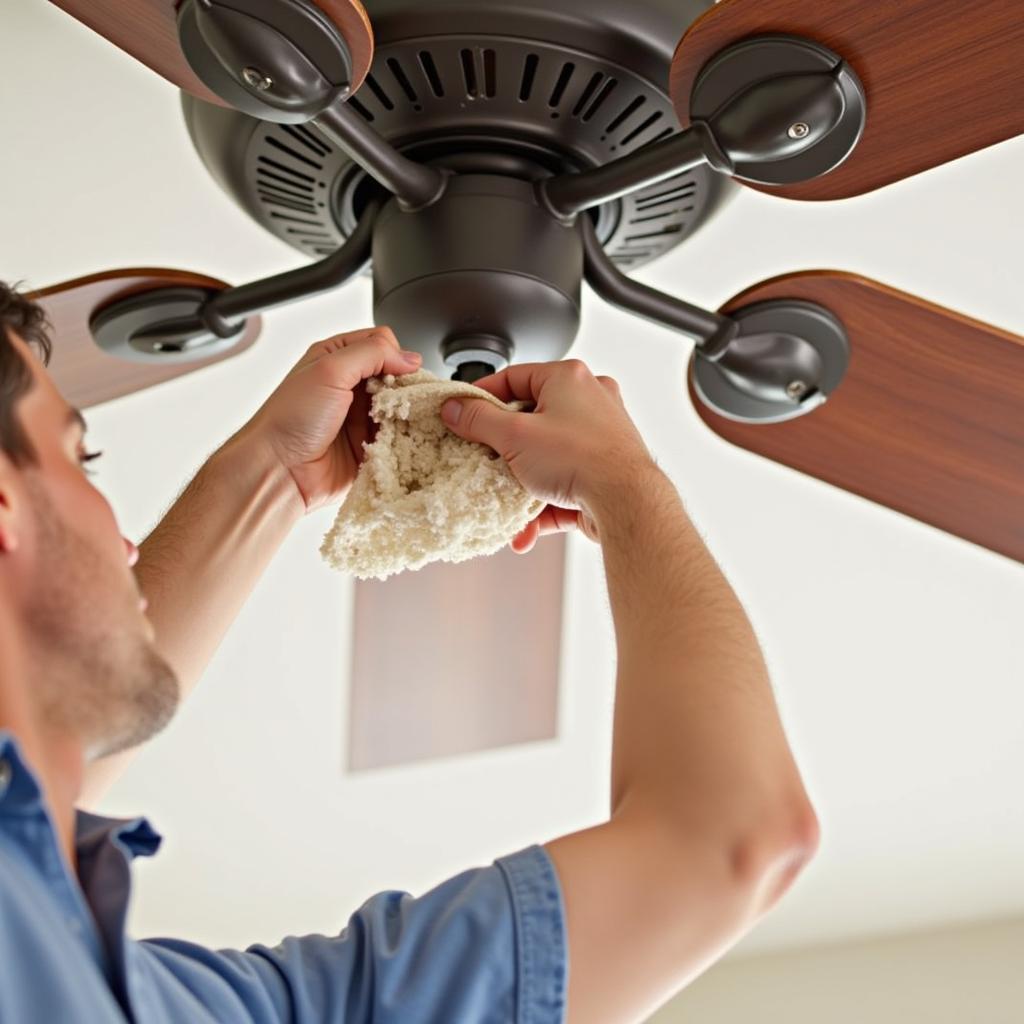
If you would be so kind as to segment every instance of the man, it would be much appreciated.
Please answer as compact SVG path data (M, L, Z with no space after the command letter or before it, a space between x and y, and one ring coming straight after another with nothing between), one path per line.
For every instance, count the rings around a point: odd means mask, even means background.
M642 1020L740 938L777 900L816 849L817 824L783 733L757 642L739 603L690 523L674 488L656 467L610 379L595 376L579 361L514 366L479 383L494 396L535 402L531 414L506 412L480 400L449 401L443 415L457 435L493 446L527 488L550 504L512 545L527 551L542 533L579 527L602 546L619 650L609 821L463 872L420 897L389 891L369 898L339 935L289 938L276 947L217 952L174 940L131 941L123 934L131 858L154 851L159 840L144 821L114 822L74 810L83 793L99 793L126 752L165 726L289 528L309 509L340 498L353 480L369 428L364 379L418 368L385 327L335 337L313 345L253 418L211 458L140 550L121 538L111 509L81 471L89 460L81 415L62 399L42 365L49 345L39 307L0 283L0 1022L297 1022L615 1024Z

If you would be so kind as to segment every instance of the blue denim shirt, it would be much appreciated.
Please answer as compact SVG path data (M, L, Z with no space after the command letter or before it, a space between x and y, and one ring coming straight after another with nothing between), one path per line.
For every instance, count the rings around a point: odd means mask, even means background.
M556 871L544 848L536 845L454 876L418 898L401 891L378 892L352 914L340 935L289 937L273 948L257 945L244 951L208 949L190 942L164 938L135 941L125 935L132 858L155 853L161 840L144 819L117 821L83 813L77 815L78 879L67 864L37 783L11 735L0 730L0 1023L5 1024L111 1024L128 1020L151 1024L255 1022L413 1024L557 1024L564 1018L568 963L563 902Z

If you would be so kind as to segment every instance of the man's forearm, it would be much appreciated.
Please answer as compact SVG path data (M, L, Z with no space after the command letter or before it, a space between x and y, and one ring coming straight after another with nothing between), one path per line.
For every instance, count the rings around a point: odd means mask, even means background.
M627 483L611 487L590 508L600 533L615 624L619 659L612 765L612 813L628 807L680 824L688 834L704 836L741 856L747 836L762 837L780 820L795 815L794 829L814 820L785 738L758 643L740 603L692 525L671 482L652 464Z
M149 602L148 615L154 626L157 649L177 672L183 698L194 688L225 633L281 543L305 510L292 480L242 433L231 439L207 461L141 547L136 571L141 589ZM130 752L90 765L82 798L87 803L96 800L124 767Z
M211 457L141 546L136 572L141 588L149 602L149 616L155 628L157 648L175 669L184 695L194 687L225 633L286 536L305 511L291 479L249 447L243 435L236 435Z

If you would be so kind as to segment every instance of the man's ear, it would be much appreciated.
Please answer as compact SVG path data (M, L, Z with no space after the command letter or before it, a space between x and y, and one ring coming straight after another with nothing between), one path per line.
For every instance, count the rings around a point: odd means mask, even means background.
M19 532L16 520L17 502L14 483L17 470L5 452L0 451L0 557L16 550L18 546Z

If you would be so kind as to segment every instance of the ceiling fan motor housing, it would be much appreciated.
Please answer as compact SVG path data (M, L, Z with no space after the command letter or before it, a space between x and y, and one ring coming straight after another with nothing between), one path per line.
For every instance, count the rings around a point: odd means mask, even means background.
M490 170L497 159L516 163L518 175L539 176L599 166L681 130L668 94L669 70L675 45L684 30L713 0L577 0L556 4L532 0L364 0L375 30L376 46L371 73L348 105L374 129L411 157L464 171ZM351 234L367 201L375 194L375 184L312 123L301 125L268 123L183 93L185 119L193 141L208 170L245 211L267 229L312 258L330 254ZM666 253L694 232L737 188L729 179L702 166L604 205L599 211L598 236L613 260L627 271Z

